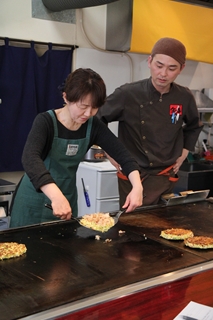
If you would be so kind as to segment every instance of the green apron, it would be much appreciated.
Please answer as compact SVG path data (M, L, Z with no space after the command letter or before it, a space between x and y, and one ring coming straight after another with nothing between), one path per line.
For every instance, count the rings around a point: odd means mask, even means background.
M72 208L72 213L75 218L78 214L77 203L76 171L80 162L84 157L87 150L90 139L90 137L93 117L89 119L87 128L86 137L82 139L71 140L59 138L58 135L57 121L55 117L54 112L51 110L48 111L52 118L54 126L54 136L52 146L44 162L47 169L50 173L56 184L68 200ZM10 226L11 228L16 227L41 223L51 221L60 220L53 215L52 211L45 207L45 203L50 203L50 200L41 192L37 192L35 189L26 173L25 172L18 189L12 206Z

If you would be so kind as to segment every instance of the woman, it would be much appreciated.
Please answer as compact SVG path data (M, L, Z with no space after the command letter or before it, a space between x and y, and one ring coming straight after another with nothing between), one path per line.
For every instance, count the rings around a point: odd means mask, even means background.
M138 165L110 130L95 115L104 102L106 97L106 88L103 80L97 73L90 69L83 69L81 68L76 70L67 77L63 90L63 97L65 104L62 108L51 110L37 115L35 119L24 148L22 161L25 173L17 188L11 208L11 218L10 227L16 227L28 225L60 219L69 220L72 216L77 216L77 200L76 173L79 163L83 160L86 153L93 144L99 145L122 166L123 171L128 177L132 185L132 190L128 195L123 207L128 207L127 212L133 211L138 206L142 205L142 189L139 174L139 169ZM53 212L44 206L46 202L51 202Z

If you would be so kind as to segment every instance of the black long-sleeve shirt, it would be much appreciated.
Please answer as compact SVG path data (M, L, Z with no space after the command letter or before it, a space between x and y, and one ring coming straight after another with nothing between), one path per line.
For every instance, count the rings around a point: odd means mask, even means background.
M39 191L40 187L43 185L54 182L50 174L46 168L43 161L46 157L52 145L54 133L53 121L48 112L43 112L45 113L38 114L34 121L32 128L28 136L24 149L22 157L22 161L24 169L37 191ZM99 146L104 150L120 164L124 173L128 176L133 170L140 170L137 163L117 138L97 117L93 117L93 121L90 140L88 147L88 149L94 144ZM60 138L71 139L80 139L86 137L87 122L81 126L78 130L74 131L70 130L65 127L57 120L58 130L58 135Z

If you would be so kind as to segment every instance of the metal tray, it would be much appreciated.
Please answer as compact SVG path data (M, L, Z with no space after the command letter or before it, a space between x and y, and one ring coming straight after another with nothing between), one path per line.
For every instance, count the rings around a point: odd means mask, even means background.
M168 206L189 203L200 201L202 201L206 199L210 191L208 188L207 190L203 190L195 191L186 195L182 196L176 196L171 198L167 200L163 198L161 198Z

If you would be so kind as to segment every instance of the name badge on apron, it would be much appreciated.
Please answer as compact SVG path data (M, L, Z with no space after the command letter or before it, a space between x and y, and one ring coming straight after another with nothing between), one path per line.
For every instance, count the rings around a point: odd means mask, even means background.
M79 146L77 145L72 144L68 144L67 147L66 155L69 156L73 156L77 154Z

